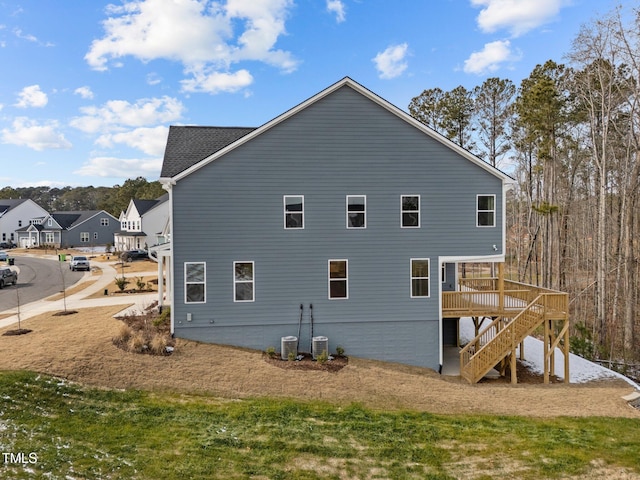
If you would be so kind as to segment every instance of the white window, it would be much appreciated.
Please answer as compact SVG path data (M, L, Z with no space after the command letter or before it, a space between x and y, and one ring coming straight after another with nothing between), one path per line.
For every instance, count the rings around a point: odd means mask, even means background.
M242 262L238 261L234 263L234 302L254 302L254 287L255 283L254 278L254 261Z
M283 196L284 210L284 229L304 229L304 196Z
M328 281L329 299L348 299L348 260L329 260L328 265Z
M98 232L94 232L93 236L94 240L97 240L98 238Z
M53 220L50 218L49 217L47 224L49 226L53 226Z
M495 195L477 195L477 227L495 227Z
M429 297L429 285L430 259L411 259L411 298Z
M185 303L206 303L206 264L203 262L185 262L184 266L185 284Z
M125 221L121 221L121 228L123 231L127 229L127 222Z
M52 232L46 232L45 235L45 243L50 245L54 243L55 241L54 233Z
M362 195L347 195L346 200L346 220L347 228L366 228L366 196Z
M80 241L84 243L88 243L90 240L90 233L88 232L81 232L80 235Z
M108 226L109 224L109 218L103 217L105 218L101 218L100 223L101 226Z
M401 195L401 228L420 228L420 195Z
M22 227L22 220L18 220L18 227Z

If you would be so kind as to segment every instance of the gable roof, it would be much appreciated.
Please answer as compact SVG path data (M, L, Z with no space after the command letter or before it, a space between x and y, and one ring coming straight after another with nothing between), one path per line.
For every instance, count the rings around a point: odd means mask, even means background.
M97 215L102 214L112 218L112 219L117 220L114 216L103 210L91 210L89 211L63 211L55 212L50 215L60 226L63 230L69 230L74 228Z
M169 195L168 193L156 199L151 200L133 199L132 202L136 209L139 215L141 216L148 212L148 211L165 202L168 201Z
M257 129L253 127L219 127L197 126L170 126L163 164L160 177L171 178L184 171L218 151Z
M413 118L407 113L348 77L346 77L270 121L255 129L229 129L233 130L245 130L244 134L239 135L239 131L234 132L238 137L234 140L231 132L219 132L226 127L171 127L164 158L160 181L166 183L173 183L187 176L241 145L249 141L341 88L349 87L421 131L485 170L499 178L506 183L510 183L514 180L503 172L484 161L424 124ZM224 138L230 142L216 141L217 137L224 133L228 134ZM198 129L198 131L188 131L183 129ZM213 138L205 138L208 134ZM204 154L202 158L196 159Z
M31 202L35 204L36 203L29 199L0 199L0 218L10 210L26 202Z

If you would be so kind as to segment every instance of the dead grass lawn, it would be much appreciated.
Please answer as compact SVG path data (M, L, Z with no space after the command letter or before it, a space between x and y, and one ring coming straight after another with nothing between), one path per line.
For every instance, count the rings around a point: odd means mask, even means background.
M26 335L8 337L1 334L14 326L0 329L0 370L26 369L58 376L90 385L103 387L207 394L230 399L266 396L304 399L318 399L340 404L357 402L370 407L384 409L413 409L437 413L478 413L543 417L567 416L599 416L640 418L640 411L629 406L621 397L631 392L631 387L623 381L610 381L579 385L529 385L487 384L469 385L458 379L442 377L429 369L351 358L348 365L336 372L281 369L266 362L260 352L182 340L178 339L175 352L170 356L159 357L125 352L113 345L112 339L118 332L121 321L111 317L124 307L103 307L83 310L73 315L55 317L51 312L22 322L22 327L34 330Z

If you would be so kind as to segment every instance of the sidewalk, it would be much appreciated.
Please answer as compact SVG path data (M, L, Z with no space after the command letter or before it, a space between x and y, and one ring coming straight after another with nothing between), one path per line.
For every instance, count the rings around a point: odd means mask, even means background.
M103 291L108 286L113 284L114 278L121 275L114 267L106 263L99 263L102 273L95 282L78 292L66 297L66 310L75 310L103 306L122 305L124 310L117 314L122 315L128 312L141 312L158 299L158 292L144 294L124 295L114 295L97 298L86 298L97 292ZM23 321L29 318L48 312L64 311L65 300L61 299L50 301L43 299L20 306L20 320ZM18 323L18 309L14 308L4 311L0 311L0 314L13 314L8 317L0 320L0 328ZM81 280L69 288L71 288L96 278L88 271ZM132 277L157 275L157 272L145 272L129 274L125 274L125 277Z

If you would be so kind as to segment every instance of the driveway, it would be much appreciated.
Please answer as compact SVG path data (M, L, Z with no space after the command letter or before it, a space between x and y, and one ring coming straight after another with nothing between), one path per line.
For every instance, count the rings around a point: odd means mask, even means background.
M0 290L0 311L16 308L19 300L20 306L60 292L79 281L83 276L85 272L73 272L69 270L68 263L61 263L56 260L37 257L23 256L15 256L15 268L19 272L17 285L13 287L6 287Z

